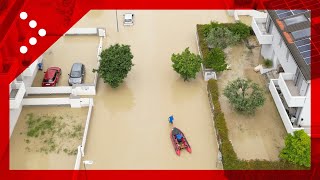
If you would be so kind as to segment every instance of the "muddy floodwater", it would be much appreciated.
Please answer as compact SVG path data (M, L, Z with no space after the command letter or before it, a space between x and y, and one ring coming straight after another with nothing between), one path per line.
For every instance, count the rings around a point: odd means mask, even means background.
M33 86L37 87L41 86L42 81L44 76L44 72L50 67L57 67L61 68L62 74L57 85L58 86L68 86L69 74L73 63L81 63L85 65L86 73L84 79L84 83L94 83L94 74L92 71L92 69L97 67L97 50L99 42L99 37L95 36L63 36L55 43L44 53L43 60L43 71L38 71L38 72L32 85Z
M272 97L267 86L268 81L262 74L254 72L254 67L262 62L260 54L260 47L256 47L250 50L243 44L240 44L226 49L227 55L227 61L231 66L231 70L225 71L219 75L219 80L218 82L219 86L221 107L224 113L227 124L230 139L239 158L244 159L255 159L278 160L279 151L284 147L284 138L287 133L280 116L275 105ZM239 77L249 79L256 83L265 90L266 101L262 107L258 108L254 116L249 116L240 114L233 109L228 100L223 94L223 90L229 82L234 80ZM251 45L258 45L257 41L255 37L251 37L249 41Z
M91 11L77 23L74 27L106 27L107 36L104 40L104 48L116 43L130 44L134 57L132 62L135 64L122 85L116 89L112 89L101 80L98 81L97 94L94 98L94 107L85 152L84 160L93 160L93 165L87 165L86 169L218 169L217 162L217 144L206 89L206 84L200 72L195 79L185 83L172 68L171 57L172 53L179 53L188 47L193 53L198 53L196 43L196 24L210 23L210 21L228 22L226 11L152 11L118 10L118 16L119 30L117 31L116 11L111 11ZM169 115L174 115L174 125L182 130L186 136L192 148L192 155L183 150L180 158L176 155L169 137L172 126L168 122ZM128 12L135 13L135 26L127 27L122 26L123 14Z
M75 151L81 143L85 121L87 116L88 108L80 108L82 109L66 107L31 107L25 106L22 110L10 140L10 169L19 170L31 169L36 170L40 169L43 170L50 169L48 170L59 169L73 169L76 158ZM28 127L27 122L31 114L35 120L41 117L41 121L48 120L46 117L55 118L54 121L59 122L60 126L51 126L53 127L52 131L43 131L48 134L40 134L36 137L30 137L27 132L32 133ZM74 126L82 126L76 133L72 135ZM47 135L47 139L42 138ZM51 132L55 130L55 134ZM48 125L48 123L44 123L44 124ZM39 125L38 128L42 128ZM38 130L36 128L32 130Z

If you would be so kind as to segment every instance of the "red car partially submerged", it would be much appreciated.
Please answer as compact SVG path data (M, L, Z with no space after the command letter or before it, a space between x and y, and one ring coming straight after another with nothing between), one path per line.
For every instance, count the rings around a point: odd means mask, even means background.
M61 73L61 69L58 67L50 67L50 69L49 67L45 73L42 83L42 87L52 86L56 86L60 77Z

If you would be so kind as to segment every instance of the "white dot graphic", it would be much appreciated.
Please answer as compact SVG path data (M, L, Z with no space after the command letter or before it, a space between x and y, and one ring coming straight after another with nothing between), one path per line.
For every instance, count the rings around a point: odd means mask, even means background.
M29 42L31 45L35 45L37 43L37 39L35 37L31 37L29 40Z
M20 14L20 18L23 20L27 19L28 15L26 12L21 12Z
M37 22L35 20L31 20L29 23L29 25L31 28L35 28L37 26Z
M29 49L25 46L21 46L20 48L20 52L23 54L25 54L28 50Z
M44 36L46 35L46 30L44 29L40 29L38 32L39 36L43 37Z

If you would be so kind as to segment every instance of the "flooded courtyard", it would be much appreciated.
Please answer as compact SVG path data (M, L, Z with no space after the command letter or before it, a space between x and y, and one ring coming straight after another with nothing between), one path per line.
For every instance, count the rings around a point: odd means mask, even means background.
M226 49L227 55L227 61L231 66L231 70L225 71L219 76L218 85L219 83L220 99L221 107L226 120L229 133L229 137L233 145L235 151L240 159L244 159L248 160L253 159L278 160L279 151L284 147L284 138L287 134L280 116L275 105L272 97L267 86L268 81L262 74L254 72L254 67L262 62L262 58L260 55L260 47L256 47L250 50L242 43L240 44ZM239 77L249 79L256 83L265 90L265 94L266 100L263 106L257 109L254 116L242 115L235 111L230 104L227 98L223 94L223 90L229 82L234 80ZM251 45L252 44L258 45L254 36L249 39Z
M116 11L91 11L77 23L74 27L106 27L107 37L104 41L104 49L112 44L119 43L130 45L134 56L133 60L134 66L125 81L120 87L113 89L101 80L98 81L97 94L94 98L95 103L86 147L84 160L93 160L93 165L87 165L86 169L217 169L217 143L214 131L213 123L205 85L200 72L195 79L185 83L172 68L171 53L179 53L189 46L193 53L198 53L195 39L196 24L208 23L211 21L228 22L226 11L130 11L122 10L118 13L119 25L119 33L117 30ZM182 151L180 158L176 155L169 137L172 126L168 122L169 115L174 115L175 120L174 125L182 130L186 136L192 148L192 154ZM135 25L131 27L123 27L122 22L122 15L127 12L135 13Z
M52 107L45 107L25 106L22 110L10 140L10 169L18 170L29 169L37 170L41 169L43 170L50 169L48 170L59 169L73 169L76 158L77 148L81 143L85 121L88 112L88 108Z

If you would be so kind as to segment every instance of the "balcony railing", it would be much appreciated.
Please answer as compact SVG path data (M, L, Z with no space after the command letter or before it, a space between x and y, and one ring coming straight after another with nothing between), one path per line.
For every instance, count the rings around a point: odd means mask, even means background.
M252 25L251 25L254 32L260 44L272 44L273 35L268 33L266 29L266 18L261 18L253 17L252 20Z
M303 107L306 99L306 96L300 96L298 87L294 85L294 78L295 74L291 73L280 73L278 81L281 91L289 107Z
M275 79L271 79L269 86L269 89L273 98L279 113L281 118L288 133L292 133L295 131L299 130L303 130L307 133L310 134L310 128L296 127L293 126L288 115L279 95L276 88L276 85L278 85L280 86L279 80Z
M16 82L16 89L12 91L17 91L13 93L15 94L14 96L10 96L10 109L18 109L20 106L24 97L26 90L25 86L23 82Z

